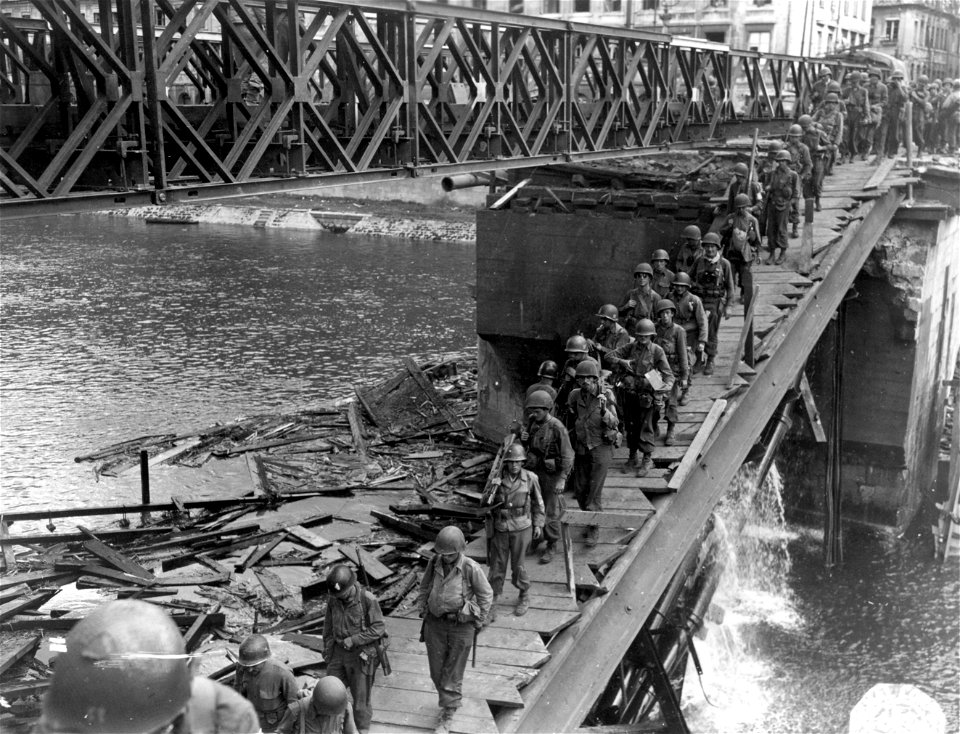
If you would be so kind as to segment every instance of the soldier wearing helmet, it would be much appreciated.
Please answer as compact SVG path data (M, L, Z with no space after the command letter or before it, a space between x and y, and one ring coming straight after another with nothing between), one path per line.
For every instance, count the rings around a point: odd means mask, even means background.
M807 192L810 188L809 182L813 171L813 166L809 148L802 140L803 130L799 124L794 124L789 129L787 135L787 141L784 149L790 153L791 157L790 168L797 173L801 184L801 190ZM793 201L790 211L789 218L792 228L790 236L795 238L799 236L798 228L799 222L799 198Z
M814 109L821 103L827 92L827 86L832 79L832 72L829 68L824 66L819 70L818 79L813 85L811 93L811 102Z
M673 300L676 310L674 320L685 330L688 349L695 352L696 358L694 362L692 355L688 355L688 363L692 365L685 382L681 389L679 405L686 405L688 401L688 392L692 382L692 367L702 362L709 336L708 319L701 299L691 292L692 279L685 272L674 281Z
M675 275L667 266L669 261L669 256L665 249L657 249L652 254L650 260L653 271L652 280L652 288L657 295L661 298L668 294Z
M250 702L228 687L204 677L194 677L190 670L183 637L173 620L157 606L138 600L119 600L101 605L73 627L66 638L66 650L58 656L50 687L43 699L41 717L35 730L43 734L86 732L108 734L145 734L167 729L182 734L209 732L250 732L259 730L257 715Z
M277 730L278 734L358 734L354 713L353 699L351 693L340 679L329 674L317 681L309 698L300 699L289 707L285 716Z
M564 510L563 492L574 463L574 453L568 432L561 421L551 415L554 405L552 397L544 391L537 391L527 396L524 406L526 423L521 432L520 439L527 452L526 468L536 473L540 486L544 506L545 518L543 529L543 538L546 544L539 558L540 563L545 564L551 561L560 537L560 519Z
M589 355L589 341L579 333L568 338L565 347L567 358L562 369L561 382L557 392L556 402L557 414L570 428L570 418L566 413L566 401L570 393L576 386L576 370L579 364L586 360L594 363L599 366L599 362Z
M525 565L525 558L532 542L539 541L542 536L545 516L540 484L537 474L522 467L529 459L522 444L515 443L509 446L504 457L500 476L493 478L492 483L496 488L492 497L493 508L486 518L489 564L488 579L493 592L490 622L496 621L497 609L502 593L508 565L511 569L511 582L519 592L514 614L521 617L528 611L530 582Z
M940 122L942 130L941 135L944 152L952 155L960 149L960 110L960 79L954 80L952 84L948 81L944 83L945 88L949 86L949 90L941 103Z
M820 125L814 122L811 115L801 115L798 119L798 124L802 131L802 140L807 146L810 153L812 165L812 172L809 178L809 185L804 187L803 193L805 197L813 198L815 211L821 211L821 204L820 200L822 189L822 182L824 170L823 158L828 141L823 130Z
M777 167L776 160L776 155L784 149L784 143L779 140L770 140L767 145L767 156L762 162L760 166L759 178L764 192L768 191L768 185L770 177ZM764 199L764 205L761 211L761 222L765 212L767 203Z
M418 605L420 616L424 619L422 633L427 652L430 675L438 694L440 716L436 731L445 733L462 701L462 684L468 657L477 632L482 628L490 612L493 595L491 587L480 565L463 553L466 546L465 538L458 527L452 525L444 528L438 534L434 544L435 554L427 564L419 586Z
M714 367L714 359L717 353L719 325L726 312L726 307L733 295L734 289L732 269L729 261L720 255L720 236L715 233L709 233L703 239L705 254L696 263L691 277L693 292L701 298L707 316L708 326L708 338L706 350L707 359L703 369L705 375L712 375ZM778 155L789 157L789 153L782 151Z
M917 156L921 155L926 143L924 135L926 118L930 104L927 86L929 80L926 75L920 75L909 91L909 98L912 104L912 126L913 142L917 147Z
M624 327L631 331L639 319L653 317L655 304L659 297L652 287L654 274L653 267L648 263L640 263L634 269L634 286L626 295L623 304L618 308Z
M682 230L680 238L674 250L674 271L677 275L681 272L689 273L698 257L702 255L701 232L697 225L688 225Z
M813 116L814 123L819 124L823 131L826 142L824 149L824 175L831 175L844 135L844 115L838 108L839 100L838 94L829 91L824 100L823 107L815 112Z
M730 214L734 212L736 208L734 202L737 196L742 194L749 197L751 211L759 211L762 207L762 189L755 176L751 179L748 163L739 162L733 167L731 179L725 191L726 208L725 213ZM718 215L723 212L718 211L714 212Z
M543 391L549 394L551 399L555 400L557 396L557 390L554 386L559 370L557 363L552 360L545 360L540 365L537 373L540 380L528 387L525 394L526 399L535 391Z
M667 425L667 429L664 439L664 445L669 446L675 444L675 427L678 420L678 408L680 399L687 387L690 376L686 336L685 329L674 322L676 306L670 299L662 299L657 306L657 321L654 342L662 348L672 371L676 378L672 388L664 398L664 415Z
M761 243L759 221L749 212L750 200L746 195L740 194L735 201L735 211L729 215L721 226L720 231L724 254L730 263L733 273L735 285L740 287L740 301L747 309L753 292L752 266Z
M358 584L353 569L338 563L329 572L326 579L328 594L323 630L324 652L328 675L338 678L349 688L353 701L356 726L362 734L369 731L372 715L372 692L386 630L378 600L371 592Z
M868 90L863 85L863 78L859 72L851 71L846 76L851 81L844 97L846 107L845 122L845 146L846 160L851 161L859 155L865 160L867 140L866 132L870 117L870 98Z
M597 313L600 323L592 338L588 340L591 355L599 362L607 352L620 346L630 340L629 332L618 322L618 308L613 304L604 304Z
M664 396L673 389L675 378L663 349L655 343L656 329L652 319L642 319L637 324L635 333L636 341L608 355L607 365L618 372L618 384L629 453L624 472L634 469L637 477L647 476L653 467L652 452Z
M888 157L894 157L898 154L903 129L905 105L908 99L908 94L903 83L903 73L895 70L891 75L887 87L887 104L885 109L883 126L884 132L883 138L878 145L878 154L884 154Z
M601 385L598 365L591 361L581 363L577 369L577 388L570 393L567 404L567 409L573 424L571 436L575 453L573 476L574 493L581 510L602 511L602 491L612 457L614 445L619 442L617 402L610 390ZM588 546L595 546L599 540L599 529L595 526L587 526L584 537Z
M800 195L800 183L797 173L790 169L791 155L786 151L782 151L777 157L778 169L771 175L767 205L766 222L767 246L771 258L775 257L775 263L780 264L783 260L788 246L787 229L790 210Z
M882 80L881 70L872 66L868 71L868 84L866 88L869 96L870 107L869 112L868 146L870 151L882 157L884 141L886 134L886 111L889 101L889 90Z
M257 712L263 731L271 731L275 729L283 717L289 704L297 700L297 683L291 671L282 663L272 657L268 642L262 635L254 634L247 637L240 645L238 669L235 681L235 689L252 703Z

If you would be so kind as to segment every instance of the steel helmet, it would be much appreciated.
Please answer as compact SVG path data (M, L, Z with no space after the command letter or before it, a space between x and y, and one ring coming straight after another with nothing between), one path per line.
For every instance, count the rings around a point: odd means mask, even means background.
M319 714L327 716L335 716L345 712L348 701L346 686L336 676L328 675L319 680L315 686L311 698L313 707Z
M807 114L802 114L798 119L798 123L804 130L808 127L813 123L813 119L811 115Z
M875 76L878 78L882 77L881 71L877 68L873 67L868 70L868 76Z
M600 309L596 315L614 322L618 322L618 308L613 304L604 304Z
M635 334L638 336L654 336L656 333L656 329L654 323L649 319L640 319L637 323L635 329Z
M696 240L699 241L701 237L701 232L698 226L694 225L687 225L683 230L681 235L683 238Z
M546 391L540 390L536 390L527 397L524 404L524 409L537 408L541 408L547 410L551 410L554 405L554 400Z
M789 151L780 151L776 156L775 160L779 162L780 161L791 161L792 157Z
M652 254L650 258L651 262L658 261L668 261L669 257L668 253L663 249L656 249Z
M565 351L569 353L588 353L588 345L586 339L580 335L573 335L567 341Z
M656 313L659 314L665 310L671 310L676 311L675 304L669 299L661 299L656 306Z
M783 149L784 145L782 141L777 140L773 140L769 142L767 151L769 156L769 154L778 152Z
M557 363L551 360L547 360L541 363L537 375L540 377L550 378L555 379L558 372L558 367Z
M832 92L827 94L825 98L826 103L839 103L839 97L836 93Z
M646 274L652 276L653 272L652 266L648 263L640 263L635 267L634 274L635 276L639 274Z
M599 369L597 363L591 359L585 359L576 366L575 377L592 377L599 378Z
M704 246L711 244L719 247L721 243L720 235L715 232L708 232L703 238L702 243L703 241Z
M682 271L677 273L672 285L675 286L688 287L688 288L692 286L692 280L689 274Z
M797 137L801 136L803 132L802 127L798 124L792 124L788 130L787 135L791 137Z
M891 79L903 80L904 76L903 71L895 70L891 75Z
M827 67L822 67L819 72L819 76L821 77L828 76L832 76L832 70Z
M47 731L122 733L151 732L167 726L182 712L191 695L191 679L183 637L174 621L157 606L138 600L119 600L103 604L74 626L66 637L66 651L58 657L51 686L43 700L40 727Z
M266 661L271 655L270 649L266 638L258 634L253 634L245 639L241 644L239 650L239 665L245 667L250 667L258 665Z
M346 591L352 587L356 581L356 577L352 569L348 566L344 564L337 564L331 569L326 578L326 583L328 591L335 594Z
M508 447L504 457L504 462L515 461L525 461L527 457L524 447L518 443L513 443Z
M748 168L747 164L740 162L742 163L737 163L734 167L733 172L737 175L744 177L748 176Z
M434 547L436 552L441 554L448 553L458 553L463 551L466 546L466 542L462 532L457 526L451 525L443 528L438 534L435 540Z
M833 80L827 84L826 88L827 92L835 92L839 93L842 89L840 82L835 80Z
M859 72L855 70L851 70L846 75L846 79L852 82L856 82L860 81L861 77Z
M929 78L926 74L922 74L918 77L917 82L921 84L925 84L929 82Z
M751 200L749 196L745 194L741 193L736 195L734 199L734 206L738 208L746 206L751 206Z

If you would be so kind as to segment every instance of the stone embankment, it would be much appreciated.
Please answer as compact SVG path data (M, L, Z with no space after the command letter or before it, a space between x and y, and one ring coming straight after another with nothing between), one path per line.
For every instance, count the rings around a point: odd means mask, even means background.
M454 242L475 242L477 229L472 221L447 221L429 218L401 216L292 208L281 208L211 204L207 205L175 205L142 207L108 211L108 215L138 218L151 223L164 224L209 224L251 226L263 228L282 228L306 230L323 230L337 234L392 237L407 239Z

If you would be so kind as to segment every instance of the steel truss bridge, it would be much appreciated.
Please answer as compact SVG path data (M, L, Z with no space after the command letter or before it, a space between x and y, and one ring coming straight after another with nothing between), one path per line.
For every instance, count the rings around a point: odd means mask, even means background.
M0 153L0 216L206 199L407 177L473 172L631 155L776 126L796 117L806 103L823 60L755 53L663 34L475 10L422 3L291 0L89 0L34 0L30 2L0 2L2 137ZM830 61L837 79L846 69Z

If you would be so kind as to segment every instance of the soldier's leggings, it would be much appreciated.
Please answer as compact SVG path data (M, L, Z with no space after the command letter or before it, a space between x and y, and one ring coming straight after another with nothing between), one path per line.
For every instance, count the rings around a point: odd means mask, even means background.
M545 509L545 522L543 538L551 545L559 542L561 537L560 519L565 509L565 502L563 494L567 478L559 477L551 477L545 473L536 472L540 483Z
M489 545L490 554L489 563L490 570L488 579L495 595L501 595L508 563L511 568L511 581L514 586L522 591L529 589L530 582L525 566L525 557L532 539L532 526L523 530L515 531L495 531Z
M428 613L424 622L424 638L431 678L437 690L440 707L458 708L462 700L462 686L465 669L472 647L475 631L472 623L462 623L438 618Z

